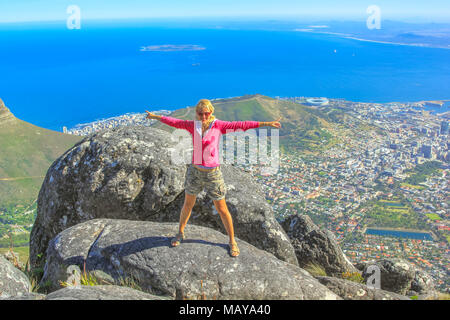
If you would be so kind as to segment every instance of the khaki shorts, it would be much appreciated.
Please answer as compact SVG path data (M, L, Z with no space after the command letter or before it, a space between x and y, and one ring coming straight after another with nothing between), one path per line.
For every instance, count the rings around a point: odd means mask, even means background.
M220 167L210 172L202 171L199 170L190 163L186 172L186 176L184 185L186 193L190 195L197 195L205 189L208 196L213 200L220 200L224 198L226 194L226 188L225 184Z

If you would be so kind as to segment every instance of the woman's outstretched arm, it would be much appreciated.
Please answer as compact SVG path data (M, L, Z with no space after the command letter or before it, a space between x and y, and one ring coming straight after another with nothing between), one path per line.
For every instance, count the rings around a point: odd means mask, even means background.
M269 126L277 128L281 127L279 120L281 120L281 116L278 120L274 121L265 122L257 121L223 121L219 120L219 125L222 132L223 134L233 132L240 129L244 131L265 126Z
M147 113L146 119L153 119L160 120L162 116L158 115L157 115L146 110L145 110Z
M281 126L280 120L283 118L281 116L280 118L274 121L264 122L259 122L259 127L268 126L274 127L276 128L280 128Z
M160 116L152 113L146 110L147 114L146 120L147 119L155 119L160 121L168 125L176 128L183 129L190 131L191 123L193 121L178 119L173 117L165 116Z

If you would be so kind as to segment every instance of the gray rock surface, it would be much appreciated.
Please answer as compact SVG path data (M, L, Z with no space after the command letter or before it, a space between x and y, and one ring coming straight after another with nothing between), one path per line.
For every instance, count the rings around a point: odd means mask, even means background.
M362 271L362 276L366 279L371 275L367 272L367 268L371 265L376 265L380 268L381 284L381 289L396 292L410 296L417 296L421 299L437 299L438 293L435 287L435 283L431 275L403 259L383 259L372 262L360 263L356 266Z
M170 298L164 297L160 297L127 287L111 285L99 285L97 286L76 286L63 288L47 295L45 300L167 300Z
M412 300L405 296L379 289L370 288L364 284L354 282L347 280L330 277L316 277L317 280L339 296L346 300Z
M430 292L426 292L422 294L416 294L418 293L412 294L408 294L408 296L417 296L417 300L440 300L440 293L437 291L432 291Z
M236 238L241 251L240 256L235 258L229 256L226 235L212 229L194 225L187 225L188 238L177 247L170 247L170 240L178 227L178 223L166 223L105 219L95 219L74 226L61 232L49 244L42 283L48 281L53 284L50 290L58 289L59 280L67 281L67 266L78 265L81 269L85 262L87 271L101 270L115 279L132 278L143 291L160 296L167 296L180 299L341 299L322 285L307 272L295 265L279 260L273 255Z
M46 296L46 295L43 294L30 292L31 293L25 293L19 296L11 296L7 298L0 298L0 300L45 300Z
M411 284L410 290L415 291L418 295L423 295L428 293L432 295L437 294L436 291L435 284L433 278L426 272L422 270L416 268L414 278Z
M381 289L397 293L402 295L406 295L410 289L413 281L415 277L416 270L412 264L405 260L401 259L383 259L372 262L366 263L363 270L362 274L363 278L367 280L374 272L368 272L368 268L370 265L374 265L378 266L380 273L380 283Z
M281 226L275 218L272 207L267 202L260 185L256 183L251 175L231 165L222 165L221 168L227 189L226 202L233 220L234 230L236 236L258 248L274 254L278 258L298 266L298 264L294 249L287 235ZM218 213L215 208L213 203L203 191L198 197L190 218L189 223L214 229L226 234L226 231ZM184 195L167 206L166 210L153 216L151 220L159 222L178 222L180 211L183 205L184 199Z
M23 272L16 268L0 254L0 298L7 298L13 296L21 296L29 293L31 285L27 276Z
M340 277L343 272L359 272L352 264L342 251L333 234L327 230L323 231L316 225L313 222L310 217L306 215L296 214L286 218L281 224L288 235L295 250L298 261L300 267L304 268L311 264L319 265L325 270L328 276L333 276Z
M37 217L30 236L30 261L33 268L40 265L49 241L61 231L78 223L97 218L126 219L132 220L178 222L181 209L184 202L184 183L187 166L183 164L172 164L171 153L178 143L166 131L142 126L129 126L100 131L84 139L54 162L48 171L38 197ZM264 195L259 185L253 181L250 175L230 165L223 165L222 170L227 188L227 204L233 219L235 230L235 235L259 248L272 253L280 259L298 265L294 250L286 234L274 217L272 209L265 200ZM189 223L210 227L226 233L220 218L212 202L205 194L200 194L192 213Z

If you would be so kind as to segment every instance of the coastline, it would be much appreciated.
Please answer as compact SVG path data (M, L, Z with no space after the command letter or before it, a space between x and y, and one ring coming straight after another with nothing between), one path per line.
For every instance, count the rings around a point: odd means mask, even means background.
M115 120L124 120L121 118L128 116L140 116L145 117L145 113L139 112L127 112L127 113L116 115L115 116L98 118L92 121L88 122L78 123L70 127L67 127L67 131L72 132L70 131L79 130L87 126L92 126L92 125ZM431 101L437 101L450 102L450 99L437 99L431 100L409 101L400 101L378 102L354 101L343 99L347 102L366 104L372 104L370 103L381 104L398 103L402 104L421 103ZM172 110L162 109L156 109L152 111L154 112L161 113L165 115L169 115L176 110L186 108L186 114L190 113L188 109L193 107L185 106L187 107ZM221 98L212 98L211 101L216 101L240 98L240 96L231 96L233 97ZM443 116L450 113L450 111L443 111L439 112L436 112L436 115ZM407 231L416 232L409 229L402 230L397 229L392 229L391 231ZM414 107L416 108L426 109L427 107L423 105L419 105ZM437 108L445 108L443 105ZM314 97L306 97L311 99ZM336 98L329 98L332 99L338 99ZM373 227L374 229L379 227ZM389 228L383 228L387 230ZM368 228L373 228L371 227L365 227ZM181 117L182 119L185 115Z
M355 40L360 41L377 43L395 45L412 46L417 47L432 48L445 49L450 50L450 47L440 46L418 43L409 43L393 42L387 41L375 40L360 38L354 35L347 34L341 33L329 32L317 31L305 29L294 29L295 32L301 32L319 34L325 34L337 36L343 38Z

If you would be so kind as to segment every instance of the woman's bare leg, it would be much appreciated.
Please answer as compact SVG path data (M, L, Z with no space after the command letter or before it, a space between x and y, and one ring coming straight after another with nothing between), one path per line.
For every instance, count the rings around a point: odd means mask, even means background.
M234 234L234 229L233 224L232 217L229 211L224 197L223 199L219 200L214 200L213 202L220 216L226 230L229 236L230 243L235 243Z
M196 195L190 195L186 193L185 194L185 199L183 207L181 210L179 224L179 233L183 233L190 216L196 201Z
M230 250L230 255L236 258L239 254L239 249L236 242L234 238L234 229L232 219L232 217L227 207L226 202L224 197L223 199L219 200L215 200L213 201L216 208L219 213L220 216L226 230L229 236Z

